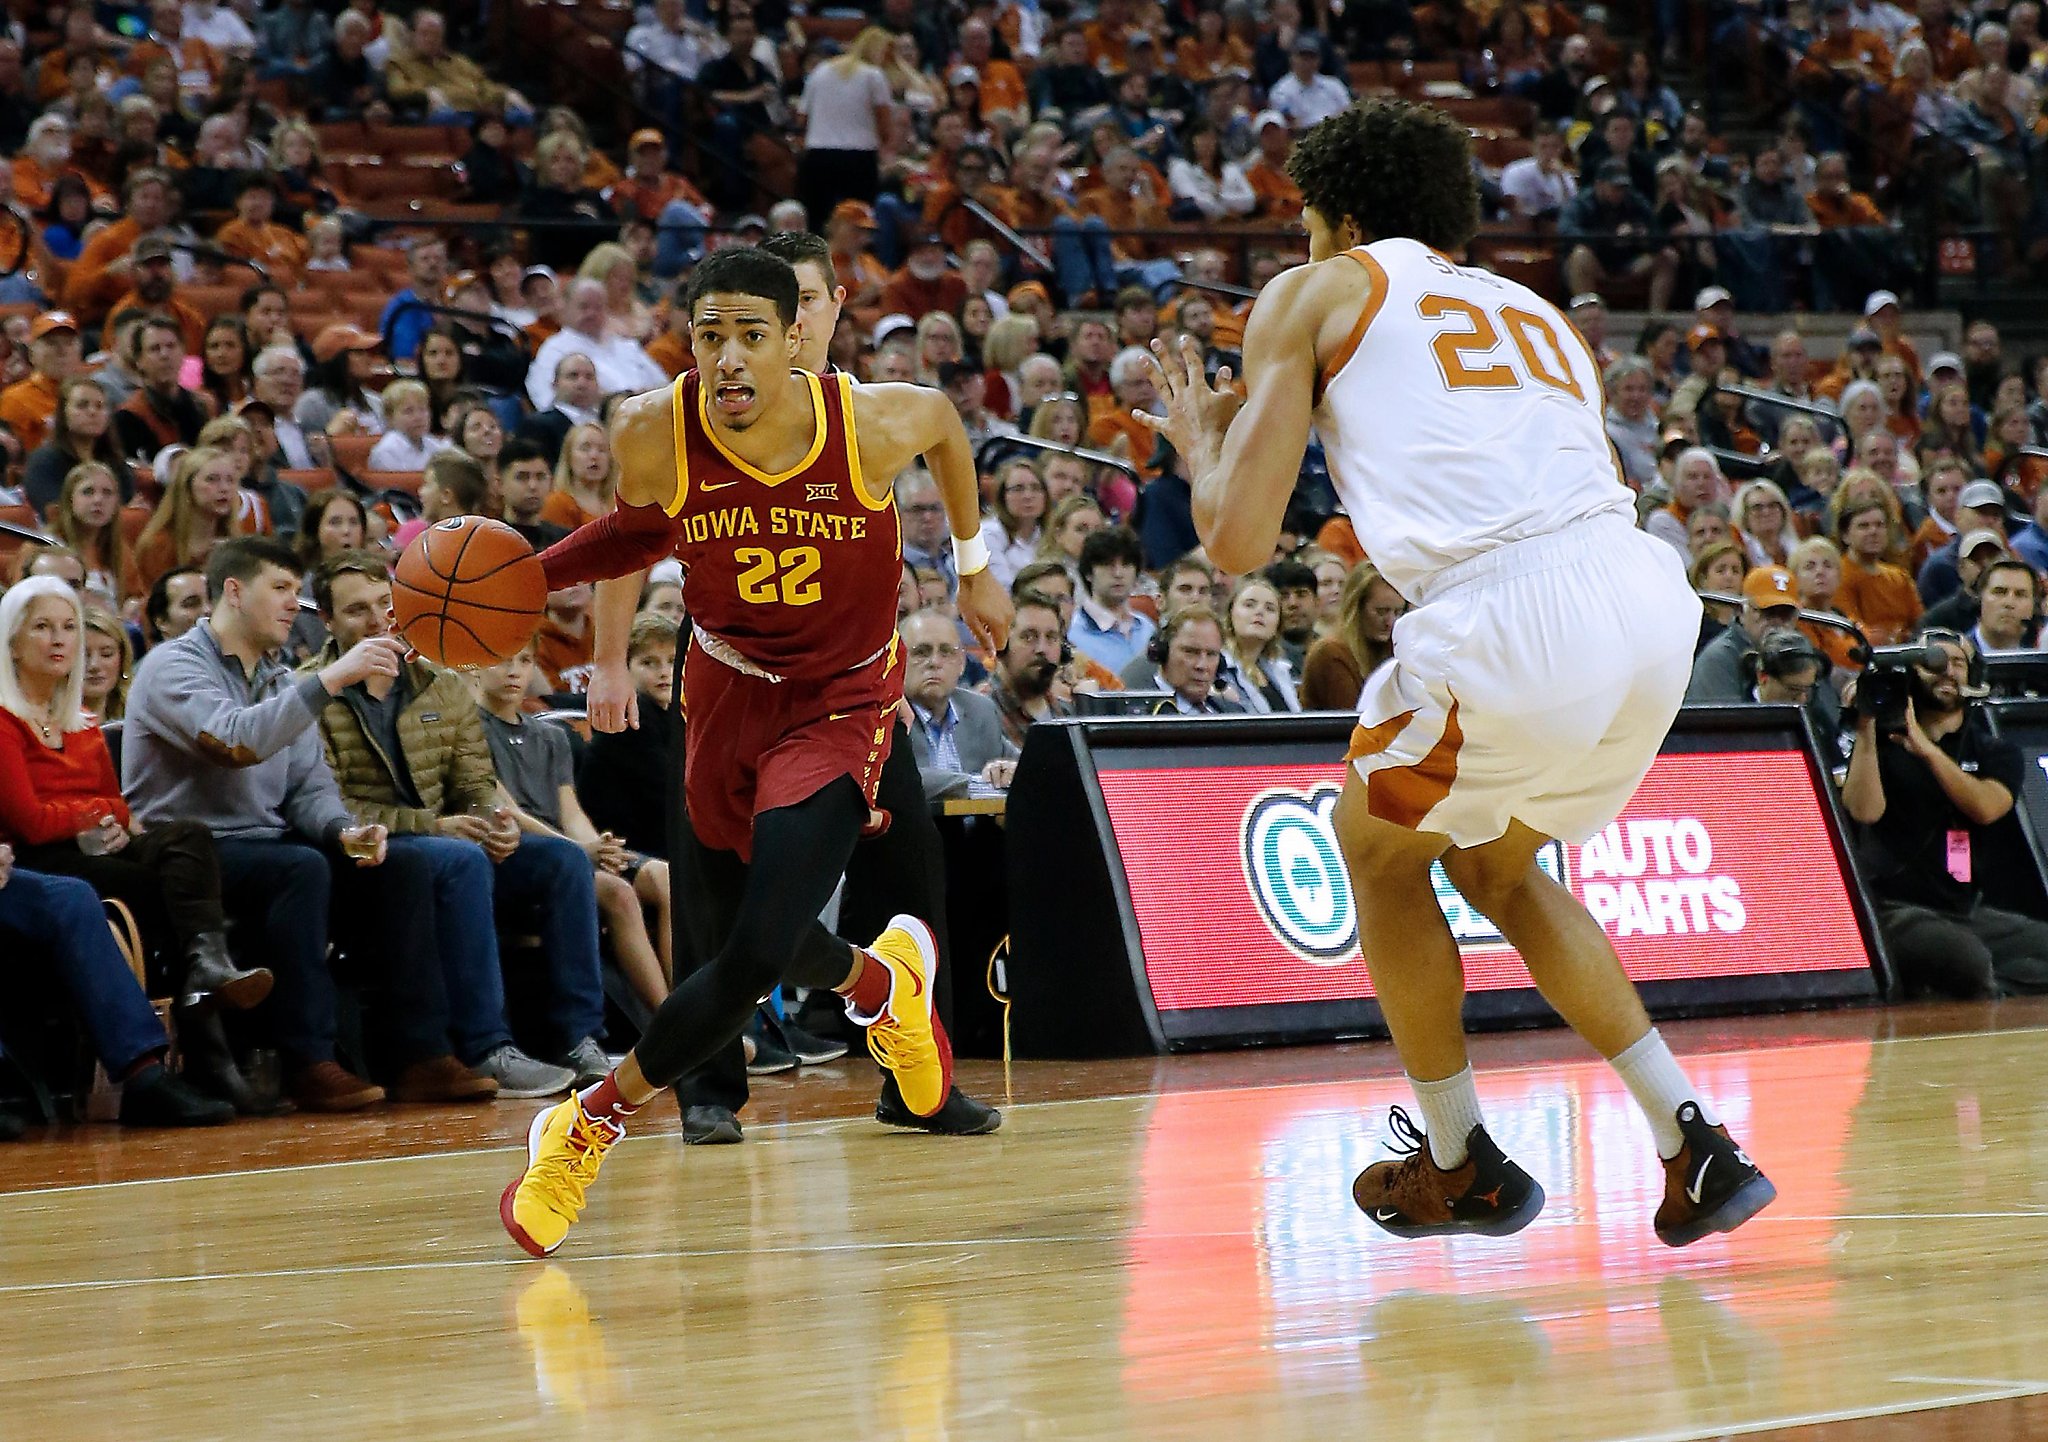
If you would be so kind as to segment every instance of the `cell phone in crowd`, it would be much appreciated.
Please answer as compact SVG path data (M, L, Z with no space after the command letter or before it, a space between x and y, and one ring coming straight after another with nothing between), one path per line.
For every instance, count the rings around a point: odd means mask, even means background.
M108 854L110 849L108 828L114 817L103 817L90 829L77 835L77 844L82 855L96 857Z

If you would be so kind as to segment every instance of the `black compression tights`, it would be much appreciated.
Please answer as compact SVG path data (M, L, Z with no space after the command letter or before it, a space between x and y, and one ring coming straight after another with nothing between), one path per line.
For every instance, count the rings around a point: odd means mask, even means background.
M714 872L718 886L738 884L738 905L716 957L683 980L660 1007L634 1053L645 1078L656 1087L667 1087L732 1041L746 1025L760 998L788 978L807 986L836 986L845 979L853 957L844 943L830 944L816 920L837 886L869 812L856 782L844 775L800 803L758 813L754 825L754 863L735 876L722 866ZM707 898L677 896L677 908L702 905Z

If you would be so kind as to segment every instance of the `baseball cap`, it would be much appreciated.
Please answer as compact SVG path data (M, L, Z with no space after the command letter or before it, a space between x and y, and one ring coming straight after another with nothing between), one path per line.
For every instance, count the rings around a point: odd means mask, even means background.
M1929 376L1941 370L1953 370L1962 375L1965 369L1961 356L1952 352L1940 352L1934 354L1928 361L1926 369Z
M1719 286L1710 286L1701 290L1695 297L1695 310L1704 310L1719 303L1732 303L1733 299L1731 291Z
M1600 163L1596 173L1596 183L1628 184L1631 178L1628 166L1622 160L1610 159Z
M912 317L903 313L895 313L881 318L874 327L871 338L871 344L878 349L891 335L904 331L915 331L916 323Z
M1871 293L1864 303L1863 314L1866 318L1871 317L1887 306L1897 308L1901 305L1896 294L1887 290L1879 290Z
M1287 119L1279 111L1268 109L1260 112L1255 117L1252 128L1255 136L1269 126L1277 126L1284 130L1290 129Z
M878 224L873 208L869 203L856 199L846 199L836 204L828 215L828 222L851 222L867 229L876 229Z
M1965 557L1972 555L1976 550L1987 544L1993 546L2002 554L2010 554L2007 545L2003 537L1995 530L1984 528L1966 533L1961 539L1958 549L1958 555Z
M1701 324L1693 327L1687 334L1687 344L1692 350L1697 350L1707 343L1724 341L1723 333L1715 326Z
M464 270L453 274L445 283L443 289L444 299L451 299L465 289L481 286L485 283L476 271Z
M1960 508L1972 509L1996 507L2002 509L2005 504L2005 492L1999 483L1986 479L1977 479L1966 484L1959 493L1958 504Z
M31 325L29 335L31 340L40 339L54 332L65 331L78 334L79 328L72 314L66 311L58 310L41 313Z
M1744 578L1741 589L1744 600L1759 610L1765 610L1777 607L1797 607L1798 595L1791 572L1780 566L1763 566L1751 570Z
M553 281L559 280L557 274L550 266L537 264L528 267L522 272L521 279L522 289L526 282L536 278L543 278Z
M637 130L630 136L629 149L636 149L650 145L666 147L666 139L658 129L650 127Z
M1045 285L1038 281L1025 281L1013 286L1007 294L1006 299L1013 309L1017 308L1022 302L1035 300L1044 303L1050 304L1050 293Z
M132 259L137 263L157 260L170 260L173 255L173 248L166 237L154 234L140 238L131 251Z
M1314 53L1320 56L1322 52L1322 44L1318 36L1303 29L1296 37L1291 48L1294 54Z
M1866 327L1859 326L1849 333L1845 344L1850 348L1858 348L1866 346L1881 347L1883 341L1874 331Z
M1583 292L1571 297L1569 302L1568 309L1575 310L1588 306L1604 306L1604 299L1598 292Z
M760 230L764 232L768 230L768 224L765 218L758 214L751 213L742 215L733 221L731 229L735 232L743 231L750 228Z
M1582 87L1582 93L1585 97L1589 98L1602 89L1610 88L1612 84L1611 80L1603 75L1596 75L1585 81Z
M275 422L276 414L274 408L268 403L255 397L251 397L236 405L233 412L237 417L257 413L271 421Z
M959 380L980 373L974 366L960 361L948 361L940 364L936 369L936 377L942 387L950 386Z
M383 343L378 337L351 324L337 323L326 327L319 332L311 345L316 361L325 362L346 351L365 351L379 349Z

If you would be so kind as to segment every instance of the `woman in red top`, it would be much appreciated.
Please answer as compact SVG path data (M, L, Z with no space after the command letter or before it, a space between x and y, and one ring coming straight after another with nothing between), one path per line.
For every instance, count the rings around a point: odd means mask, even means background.
M102 730L80 707L85 666L83 614L75 591L57 578L36 577L10 588L0 602L0 836L15 843L20 864L35 870L79 877L134 911L154 949L173 941L183 960L180 1003L189 1012L203 1012L222 1002L238 1007L254 1006L269 993L271 972L237 969L228 953L217 863L209 832L197 822L177 822L144 828L129 815Z

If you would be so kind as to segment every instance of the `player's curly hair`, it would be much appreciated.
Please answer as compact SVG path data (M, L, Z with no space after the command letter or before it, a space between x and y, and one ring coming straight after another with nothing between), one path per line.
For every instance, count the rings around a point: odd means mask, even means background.
M1479 228L1479 197L1467 130L1445 110L1405 100L1373 97L1315 125L1296 141L1286 168L1305 198L1333 227L1352 219L1369 240L1404 236L1449 253L1466 245Z

